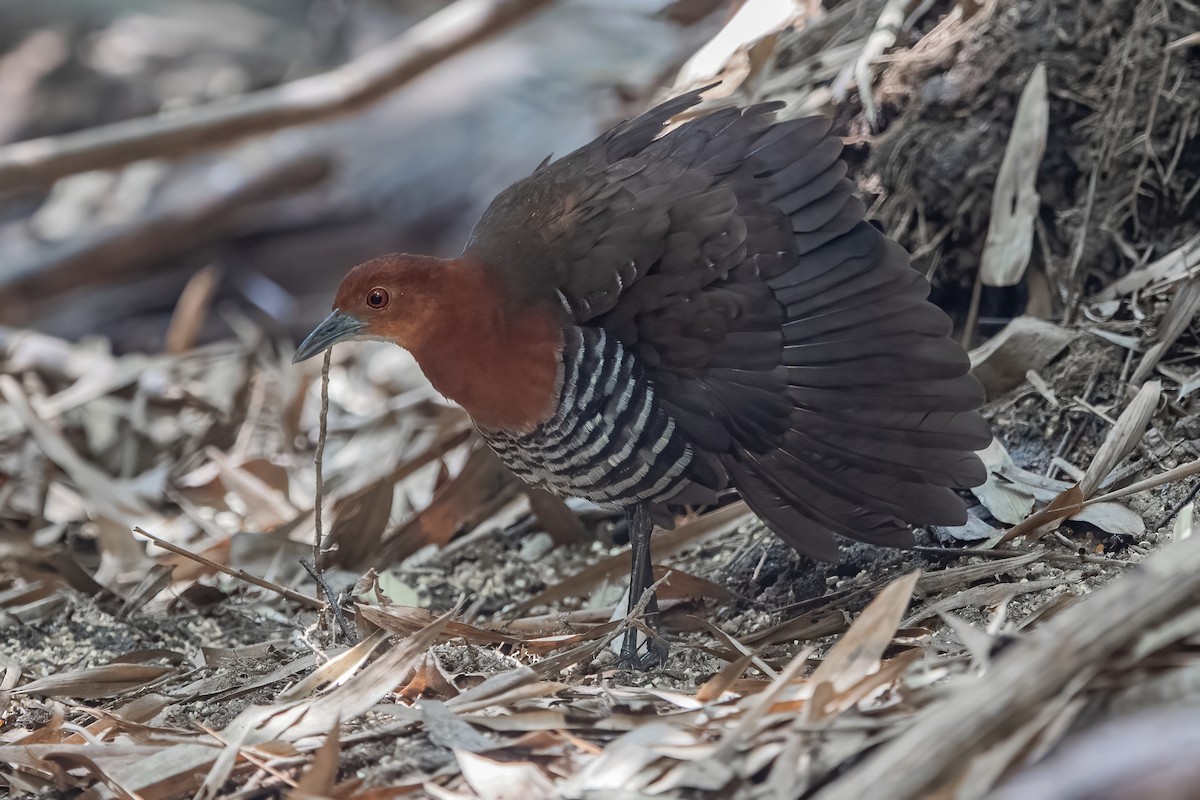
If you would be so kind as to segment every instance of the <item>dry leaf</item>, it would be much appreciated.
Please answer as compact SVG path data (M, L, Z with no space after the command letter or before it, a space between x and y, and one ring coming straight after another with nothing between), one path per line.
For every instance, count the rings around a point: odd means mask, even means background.
M1142 517L1123 504L1112 502L1090 504L1070 516L1069 521L1086 523L1109 535L1128 535L1139 541L1146 533L1146 526Z
M983 383L989 399L994 399L1021 384L1029 370L1040 370L1058 356L1076 337L1076 333L1051 323L1033 317L1023 316L1013 320L998 334L984 344L970 351L973 374Z
M84 699L95 699L113 697L133 690L145 688L167 675L174 672L174 668L140 664L111 664L68 671L38 679L17 688L16 692L49 697L70 697Z
M867 607L846 632L835 644L809 679L814 688L814 699L808 706L808 720L818 720L825 716L838 697L870 674L879 670L883 654L899 627L921 573L913 572L891 582ZM816 690L823 684L828 685L830 692L826 703L817 703Z
M979 276L983 286L999 287L1012 286L1020 282L1032 252L1035 220L1040 206L1036 185L1040 165L1047 141L1049 118L1045 66L1039 63L1034 69L1021 95L995 185L988 231L981 260Z
M464 778L481 800L545 800L557 796L553 784L537 766L528 762L505 762L492 760L463 750L455 750L455 755Z
M1035 498L1032 493L1024 490L1002 476L1004 470L1015 466L1007 451L998 439L993 439L987 449L977 452L988 471L986 482L982 486L974 487L970 490L996 519L1008 525L1017 524L1029 514L1033 507Z
M1130 383L1135 386L1141 385L1157 365L1163 356L1195 318L1200 306L1200 277L1193 277L1176 292L1163 318L1160 321L1154 337L1154 344L1147 349L1130 379Z

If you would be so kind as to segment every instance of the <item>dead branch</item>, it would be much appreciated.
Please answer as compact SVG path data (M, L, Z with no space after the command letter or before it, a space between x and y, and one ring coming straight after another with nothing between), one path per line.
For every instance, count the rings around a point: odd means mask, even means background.
M1004 651L982 678L953 692L899 736L815 796L821 800L933 797L948 774L1034 717L1042 705L1101 669L1109 657L1121 651L1144 632L1189 603L1200 586L1200 537L1192 536L1168 546L1130 572L1048 621L1037 633Z
M324 606L321 600L299 593L277 584L250 574L245 571L228 567L150 533L141 527L135 526L134 531L150 539L158 546L171 552L196 562L206 567L275 593L286 599L314 609L320 609Z
M197 190L183 202L159 207L137 220L36 250L25 258L12 259L0 267L0 291L6 299L0 317L4 324L19 326L35 318L46 303L69 291L119 281L168 256L188 251L210 239L246 205L284 195L310 187L325 177L330 166L325 156L303 153L248 167L238 181L226 187L212 182L198 182Z
M63 176L90 170L118 167L140 159L172 157L220 146L241 138L345 114L372 103L469 46L548 4L553 0L461 0L426 19L397 38L332 71L246 95L236 101L166 116L138 118L73 133L19 142L0 149L0 187L17 187L42 184Z

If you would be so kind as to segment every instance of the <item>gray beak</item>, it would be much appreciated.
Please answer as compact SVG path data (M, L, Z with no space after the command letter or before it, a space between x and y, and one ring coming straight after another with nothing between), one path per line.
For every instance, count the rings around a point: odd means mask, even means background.
M299 346L293 360L293 364L298 363L321 353L338 343L352 338L365 328L366 324L354 316L336 309L309 334Z

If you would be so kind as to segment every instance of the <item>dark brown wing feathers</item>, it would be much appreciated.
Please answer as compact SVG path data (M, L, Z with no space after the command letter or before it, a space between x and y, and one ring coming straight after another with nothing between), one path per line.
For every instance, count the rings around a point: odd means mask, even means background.
M774 122L775 104L717 111L662 135L664 123L699 100L696 92L664 104L517 184L498 198L475 231L467 251L493 267L517 301L565 300L571 324L603 326L636 354L666 407L700 452L694 480L716 490L730 482L773 530L799 550L821 558L836 558L836 533L879 544L908 545L911 524L956 524L965 520L964 504L952 490L982 483L984 471L973 451L987 445L991 433L974 410L983 397L965 354L950 337L949 319L926 299L928 283L910 267L907 252L867 223L840 155L842 146L821 117Z

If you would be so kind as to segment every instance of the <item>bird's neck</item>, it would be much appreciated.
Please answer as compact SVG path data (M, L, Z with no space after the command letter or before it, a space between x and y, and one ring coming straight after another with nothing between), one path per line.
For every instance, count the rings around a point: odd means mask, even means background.
M464 261L446 262L446 283L440 292L428 331L410 349L424 373L438 392L461 405L481 428L517 433L530 431L555 413L560 389L563 339L563 325L550 308L515 308L505 302L502 290L479 265Z

